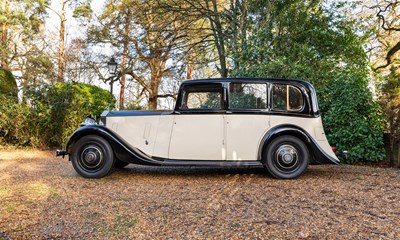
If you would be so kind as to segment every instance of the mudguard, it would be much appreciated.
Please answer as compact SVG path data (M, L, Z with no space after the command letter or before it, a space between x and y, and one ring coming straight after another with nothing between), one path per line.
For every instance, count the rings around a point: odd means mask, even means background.
M297 126L291 125L278 125L269 130L264 136L261 141L258 152L258 160L262 161L262 154L265 147L267 147L269 143L277 137L284 135L288 135L295 136L304 141L304 142L308 147L310 153L314 161L311 163L330 164L339 164L339 161L335 159L325 152L307 131Z
M132 146L124 140L117 134L111 130L103 126L99 125L87 125L78 129L73 133L68 142L66 146L66 150L60 155L66 155L70 154L73 149L74 144L82 137L88 135L96 135L101 137L108 141L112 148L116 157L120 160L129 163L133 163L145 165L161 165L162 161L155 160L145 154L138 149Z

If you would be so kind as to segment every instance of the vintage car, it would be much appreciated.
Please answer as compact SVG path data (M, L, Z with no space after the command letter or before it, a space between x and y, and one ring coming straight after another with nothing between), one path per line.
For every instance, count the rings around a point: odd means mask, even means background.
M98 124L92 119L86 119L84 126L75 131L66 145L66 150L57 150L57 156L68 155L73 167L81 176L89 178L100 178L108 174L113 167L123 167L131 163L135 164L165 166L200 166L221 167L258 166L263 167L274 177L282 179L290 179L298 177L307 169L309 163L336 164L340 162L328 142L325 135L317 102L316 91L309 82L297 80L267 79L228 79L187 80L181 84L174 110L170 111L106 111L102 113Z

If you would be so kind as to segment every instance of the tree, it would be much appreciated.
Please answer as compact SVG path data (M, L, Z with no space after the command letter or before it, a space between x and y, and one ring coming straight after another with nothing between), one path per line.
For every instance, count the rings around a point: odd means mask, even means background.
M382 138L383 124L379 106L373 98L368 86L368 67L367 56L363 48L366 38L354 29L362 29L360 23L352 19L345 10L351 8L340 3L325 5L323 1L313 0L302 1L290 0L275 2L266 0L248 2L235 1L235 11L231 11L232 24L227 51L235 64L230 76L294 78L310 80L316 88L327 136L331 144L337 146L339 150L348 150L350 154L346 162L362 161L376 161L382 159L384 155Z
M179 54L179 48L187 34L184 30L190 26L191 21L173 12L165 12L158 1L123 0L125 1L109 1L99 19L98 25L92 27L89 31L89 41L99 43L110 43L117 51L122 52L122 69L119 76L127 75L131 76L141 87L143 92L147 94L149 101L149 109L156 109L159 97L169 97L174 94L159 92L163 77L172 68L166 64L171 59L173 54ZM121 93L125 84L123 77L120 85L122 86ZM119 104L123 104L122 100Z
M60 19L59 39L59 43L58 62L58 67L57 82L63 82L64 80L64 69L65 65L64 61L65 57L65 34L66 10L67 0L62 0L61 10L61 14L59 15Z
M225 0L172 0L168 1L161 1L163 8L167 11L184 16L184 19L191 19L192 22L196 23L190 30L190 36L194 36L194 37L187 46L190 51L186 62L191 63L193 57L198 55L201 56L205 51L208 52L208 62L216 63L216 67L221 77L227 77L229 73L227 48L226 43L228 36L226 33L229 8L229 2ZM210 56L216 55L215 59ZM190 73L190 65L189 63L188 67ZM217 53L213 53L214 49ZM190 74L186 76L190 77Z
M390 70L390 74L380 77L382 78L379 84L379 89L381 94L380 101L383 107L384 112L387 125L387 129L389 134L389 158L390 166L393 167L394 165L394 144L400 140L400 72L399 74L393 66ZM398 164L400 164L400 159L398 159Z
M378 47L380 51L377 51L378 55L377 60L374 65L375 65L374 71L379 71L388 67L389 66L398 66L400 62L399 63L400 41L399 39L400 35L400 1L394 0L388 1L384 1L380 0L374 5L368 8L375 10L376 16L376 23L375 40L379 41Z
M59 37L57 62L58 66L57 77L57 82L64 82L65 60L65 37L66 39L65 25L67 20L66 16L68 4L72 5L74 8L74 12L73 17L80 18L78 17L83 17L87 18L91 15L92 11L91 12L90 4L91 0L61 0L61 11L59 12L53 9L48 5L46 5L46 8L54 12L58 17L60 21L59 33Z
M28 1L28 0L19 1L11 0L1 0L0 10L1 40L0 44L1 52L1 64L3 68L14 70L14 60L25 57L23 52L21 54L19 46L30 40L34 35L39 33L44 22L44 19L46 12L44 7L47 1L39 0Z
M400 111L399 86L400 40L399 42L400 34L400 1L387 1L380 0L373 3L366 4L368 9L372 10L371 16L371 35L370 40L371 44L371 55L370 59L372 67L374 80L377 82L379 98L379 101L382 107L385 118L385 129L388 134L389 140L388 155L390 166L394 166L394 146L400 137ZM400 153L398 157L400 160Z

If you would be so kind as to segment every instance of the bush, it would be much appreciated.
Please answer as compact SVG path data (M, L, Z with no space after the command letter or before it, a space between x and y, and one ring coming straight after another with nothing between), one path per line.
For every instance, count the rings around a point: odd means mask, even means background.
M383 144L383 131L384 127L383 116L379 104L373 99L372 95L367 86L367 82L357 78L356 74L351 77L343 75L320 88L319 95L319 101L325 129L327 137L331 145L336 146L339 151L346 150L350 151L348 159L341 159L345 163L353 163L357 161L372 162L384 159L385 155Z
M98 118L103 110L114 107L115 99L109 92L98 87L85 84L69 83L60 83L52 86L44 85L27 87L24 91L24 99L23 103L16 103L3 98L2 100L2 110L0 113L0 135L6 143L24 146L38 147L41 148L59 146L65 143L68 138L84 119L86 117Z
M12 98L13 101L17 101L18 99L17 92L18 94L18 88L14 77L11 72L5 69L0 68L0 96L7 98Z

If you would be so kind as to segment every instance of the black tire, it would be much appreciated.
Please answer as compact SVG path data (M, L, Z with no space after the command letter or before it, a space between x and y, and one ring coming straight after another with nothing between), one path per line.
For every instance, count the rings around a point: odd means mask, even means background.
M263 162L266 167L268 171L273 177L281 179L291 179L299 177L307 168L309 163L310 155L307 147L302 140L298 138L293 136L286 135L278 137L268 144L268 145L264 151L263 158Z
M86 178L100 178L106 176L112 168L114 164L114 156L113 151L110 145L104 138L94 135L89 135L83 137L76 142L73 147L70 157L73 166L77 173Z
M127 166L128 165L130 164L128 163L127 163L118 159L115 159L114 166L112 167L117 168L123 168Z

